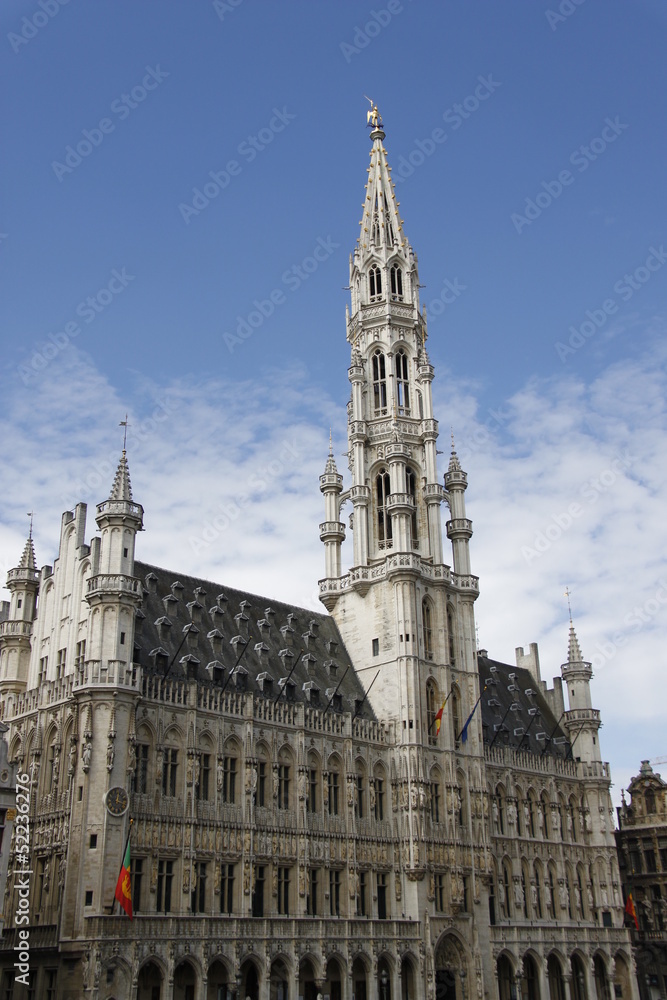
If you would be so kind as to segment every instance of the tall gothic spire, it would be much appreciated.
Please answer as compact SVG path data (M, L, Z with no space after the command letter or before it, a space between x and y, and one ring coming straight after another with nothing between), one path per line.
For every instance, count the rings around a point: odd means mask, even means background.
M370 166L362 217L359 242L363 250L378 250L382 247L389 251L401 246L407 249L408 243L404 233L398 209L399 205L396 199L386 152L383 145L385 134L382 125L382 120L375 107L369 114L369 120L372 126L370 136L373 145L370 154Z

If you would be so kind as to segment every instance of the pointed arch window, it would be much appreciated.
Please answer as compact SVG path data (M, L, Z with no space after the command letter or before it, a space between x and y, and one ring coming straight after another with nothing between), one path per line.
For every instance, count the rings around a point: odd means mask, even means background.
M384 354L378 350L373 354L372 361L373 390L374 410L374 416L387 415L387 393L386 370L386 360Z
M437 694L435 685L432 681L428 681L426 687L427 723L428 744L434 747L437 743L437 739L435 722L437 713Z
M395 361L396 386L398 415L410 415L410 394L408 372L408 358L405 352L401 349L396 354Z
M369 269L369 285L370 301L373 302L378 301L382 296L382 278L380 270L375 264Z
M401 301L403 300L403 290L402 269L397 265L393 265L390 270L390 280L391 296L392 300Z
M376 478L377 527L379 548L392 548L392 529L391 516L387 508L387 502L390 492L390 478L387 469L382 469L378 474Z
M451 704L452 720L452 733L456 747L459 747L459 740L461 716L460 709L460 695L457 687L453 686L451 690L450 700Z
M431 602L425 597L422 602L422 625L423 631L424 659L432 661L433 659L432 615Z
M447 621L448 641L449 657L450 665L455 665L455 646L454 623L453 613L451 606L448 606L447 611Z
M406 471L406 483L408 495L412 498L413 502L411 517L411 524L412 546L417 549L419 546L417 527L417 507L416 484L416 473L412 470L408 468Z

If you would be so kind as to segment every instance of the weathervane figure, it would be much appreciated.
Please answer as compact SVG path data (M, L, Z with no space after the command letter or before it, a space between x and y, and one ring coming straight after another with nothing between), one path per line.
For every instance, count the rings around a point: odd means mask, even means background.
M371 106L371 110L367 111L367 125L374 127L372 128L382 127L382 119L378 111L377 105L368 97L364 95L366 100L368 100Z

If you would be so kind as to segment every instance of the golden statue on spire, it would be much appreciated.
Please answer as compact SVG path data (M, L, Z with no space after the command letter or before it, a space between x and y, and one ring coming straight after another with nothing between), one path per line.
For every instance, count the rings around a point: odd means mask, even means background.
M376 128L382 128L382 119L378 111L377 105L368 97L364 95L366 100L368 100L371 106L371 110L367 111L367 125Z

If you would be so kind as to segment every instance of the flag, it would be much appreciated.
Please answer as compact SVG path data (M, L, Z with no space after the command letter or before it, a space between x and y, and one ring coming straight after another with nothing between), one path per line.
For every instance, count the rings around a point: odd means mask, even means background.
M434 720L435 732L436 737L438 736L441 727L444 708L446 704L448 695L443 702L441 707L436 715Z
M457 741L466 742L468 737L468 728L478 706L481 700L481 693L474 706L461 731L457 737ZM486 687L482 690L486 692Z
M638 932L640 928L635 907L631 892L627 898L625 910L625 915L631 917L633 921Z
M125 850L115 891L115 898L120 904L130 918L133 919L131 888L131 871L130 848L130 834L128 833Z

